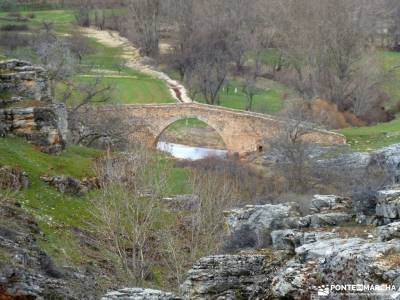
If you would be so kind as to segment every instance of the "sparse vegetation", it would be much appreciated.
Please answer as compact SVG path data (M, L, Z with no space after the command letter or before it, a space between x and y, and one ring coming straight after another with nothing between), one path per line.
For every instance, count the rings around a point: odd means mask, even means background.
M28 31L29 29L29 27L27 25L23 24L5 24L7 25L3 25L0 27L0 31L14 31L12 32L19 31Z

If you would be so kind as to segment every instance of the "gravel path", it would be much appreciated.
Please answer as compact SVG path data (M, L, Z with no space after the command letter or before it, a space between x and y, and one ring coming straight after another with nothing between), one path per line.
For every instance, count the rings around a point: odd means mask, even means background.
M167 85L171 94L176 101L180 103L190 103L194 101L188 96L188 92L184 86L177 81L172 79L166 74L157 70L150 66L143 63L143 58L140 54L138 49L128 40L115 31L101 31L93 27L89 28L83 28L82 32L88 36L96 39L105 46L119 48L124 48L123 58L127 61L126 66L164 81Z

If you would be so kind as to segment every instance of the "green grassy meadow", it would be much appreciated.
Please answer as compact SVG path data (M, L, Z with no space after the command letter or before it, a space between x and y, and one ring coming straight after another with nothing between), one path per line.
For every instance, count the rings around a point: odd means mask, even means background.
M10 13L6 12L0 12L0 25L11 24L26 24L30 30L36 30L40 28L43 22L52 23L56 32L61 33L67 33L71 32L71 28L73 28L75 19L73 11L69 10L41 10L37 11L24 11L20 12L21 16L26 18L28 21L9 21L4 18ZM29 17L30 15L34 15L34 18Z
M106 75L102 75L102 86L110 85L112 88L112 97L110 103L117 104L140 104L163 103L173 103L175 102L169 92L167 87L161 80L155 79L147 75L132 70L128 70L120 74L108 76ZM73 80L77 83L88 82L95 79L87 76L92 76L92 73L75 76ZM79 103L80 95L75 92L67 104L73 105ZM62 84L58 85L56 98L61 98L66 86ZM122 76L119 79L118 76Z
M284 98L287 93L286 89L280 85L274 84L274 88L258 88L256 95L254 97L252 111L260 113L271 114L279 112L284 106ZM219 94L220 100L220 106L229 108L245 110L246 106L246 95L244 94L242 85L240 81L234 80L229 82L229 87L225 87L223 91L222 89ZM196 97L196 101L205 102L201 96Z

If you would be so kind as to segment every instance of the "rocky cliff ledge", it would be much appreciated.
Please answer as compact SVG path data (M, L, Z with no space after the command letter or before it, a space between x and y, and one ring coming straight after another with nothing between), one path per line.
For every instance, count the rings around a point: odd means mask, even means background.
M233 247L229 247L230 254L216 255L202 258L189 270L177 296L164 292L142 289L127 289L110 293L102 299L149 299L153 300L178 299L192 300L215 299L224 300L247 299L315 299L322 293L329 299L398 299L400 284L400 216L398 212L398 204L400 200L400 186L392 186L378 192L371 213L372 224L361 224L357 219L359 206L354 203L353 199L331 195L316 195L310 199L310 214L303 215L296 203L251 205L226 212L228 233L226 238ZM338 292L338 285L351 285L350 290ZM374 292L362 290L366 288L377 288ZM355 286L359 291L351 290Z
M47 72L42 68L23 61L15 60L6 61L0 62L0 136L14 135L23 137L39 147L43 152L52 153L57 153L63 150L66 142L67 122L67 112L64 104L56 104L50 95L49 90Z

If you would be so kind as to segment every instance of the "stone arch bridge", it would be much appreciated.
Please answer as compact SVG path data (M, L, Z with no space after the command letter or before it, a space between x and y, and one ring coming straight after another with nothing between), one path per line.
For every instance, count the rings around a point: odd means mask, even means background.
M132 128L130 137L133 139L138 139L145 142L149 146L155 147L161 134L172 124L179 120L189 118L195 118L207 124L215 130L221 137L230 153L244 154L250 152L261 150L266 141L272 138L277 134L284 124L283 120L268 115L196 103L186 103L184 104L164 104L132 105L108 106L95 108L97 112L103 114L117 114L126 125ZM345 137L336 133L320 129L316 129L305 135L306 139L312 142L325 145L342 144L346 142Z

